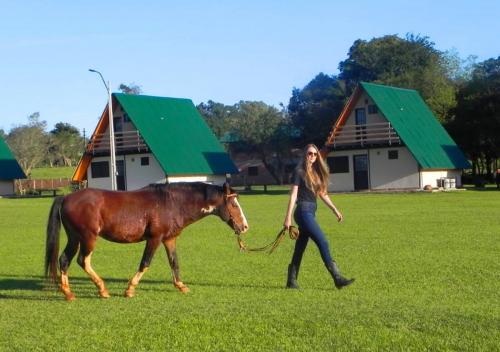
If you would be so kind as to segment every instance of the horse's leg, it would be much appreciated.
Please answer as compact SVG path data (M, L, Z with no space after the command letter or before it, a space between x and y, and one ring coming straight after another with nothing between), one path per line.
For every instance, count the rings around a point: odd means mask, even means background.
M176 237L168 239L163 242L166 250L173 277L173 285L183 293L189 292L189 288L181 281L179 273L179 265L177 256L176 251Z
M143 275L148 269L150 265L152 259L157 248L160 243L160 240L156 238L151 238L147 240L142 259L139 268L138 272L134 275L132 279L129 280L128 286L125 292L125 297L133 297L135 294L135 289Z
M60 287L65 296L65 300L71 301L75 299L75 295L71 292L69 284L68 274L68 270L72 260L74 257L78 249L78 240L74 239L76 238L70 234L68 234L68 242L64 250L59 259L59 262L61 274L60 281L61 279L61 285ZM66 233L69 233L68 229Z
M83 236L80 245L80 249L78 259L78 263L90 277L91 279L99 290L100 297L104 298L108 298L110 297L109 293L104 284L104 282L97 274L93 269L91 265L91 256L93 252L95 245L96 239L94 235L86 235L88 236Z

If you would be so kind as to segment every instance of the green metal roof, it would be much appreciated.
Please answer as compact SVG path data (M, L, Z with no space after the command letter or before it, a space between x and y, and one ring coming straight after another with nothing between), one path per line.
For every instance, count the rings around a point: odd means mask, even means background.
M457 169L470 168L470 164L460 149L435 117L430 109L422 99L417 91L369 83L361 82L361 86L367 93L377 106L379 110L391 124L417 161L423 169Z
M24 179L26 176L24 172L20 166L7 145L4 140L0 136L0 180Z
M113 95L118 101L142 136L163 169L167 176L211 174L219 175L226 174L233 174L238 172L236 167L200 114L190 99L185 99L114 93Z

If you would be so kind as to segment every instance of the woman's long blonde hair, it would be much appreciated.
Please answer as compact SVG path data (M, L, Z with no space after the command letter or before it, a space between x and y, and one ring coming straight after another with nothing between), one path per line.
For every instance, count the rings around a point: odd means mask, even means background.
M327 192L329 173L329 169L315 144L308 144L303 150L303 154L301 162L297 166L298 169L304 171L304 178L306 186L316 194L323 194ZM308 156L307 155L308 149L312 147L317 151L317 157L315 162L310 165L307 160Z

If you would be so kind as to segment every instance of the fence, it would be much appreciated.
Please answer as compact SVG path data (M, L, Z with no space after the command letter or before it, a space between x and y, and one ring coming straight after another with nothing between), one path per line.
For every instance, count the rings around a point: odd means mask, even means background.
M58 189L70 186L74 189L79 189L81 184L73 182L70 178L59 178L57 179L29 179L23 180L19 179L15 181L15 193L20 195L33 194L40 195L44 192L51 192L55 196Z

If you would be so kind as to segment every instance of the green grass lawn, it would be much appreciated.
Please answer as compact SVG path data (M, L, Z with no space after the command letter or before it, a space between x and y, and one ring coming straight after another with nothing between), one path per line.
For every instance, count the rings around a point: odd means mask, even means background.
M307 248L299 277L300 291L284 290L287 267L294 243L287 238L272 255L257 253L240 253L231 230L217 218L211 217L187 228L177 242L183 280L192 291L184 296L173 287L164 249L160 249L132 299L121 297L129 279L136 272L144 244L122 245L100 240L93 256L93 268L104 278L112 297L106 300L97 298L97 290L75 260L70 270L70 282L78 300L65 302L62 294L48 289L42 278L45 234L45 227L51 199L0 199L0 350L77 351L162 351L166 350L189 351L401 351L499 351L500 342L500 191L469 191L450 193L366 194L344 194L331 196L346 218L343 224L338 224L325 206L320 205L318 218L329 239L333 254L346 277L356 277L356 283L345 289L336 291L314 245ZM249 246L262 246L273 239L282 224L288 196L277 193L242 195L241 201L251 228L245 239Z
M31 170L30 179L46 179L67 178L71 178L77 166L74 167L57 167L49 168L51 167L41 168L35 168Z

